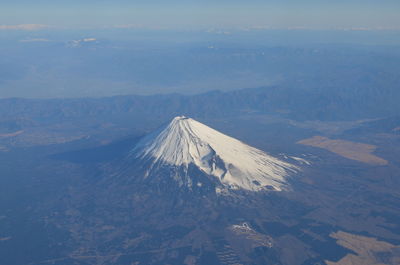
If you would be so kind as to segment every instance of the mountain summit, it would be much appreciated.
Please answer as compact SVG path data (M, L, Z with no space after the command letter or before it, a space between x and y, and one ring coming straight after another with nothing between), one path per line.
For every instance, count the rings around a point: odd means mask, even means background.
M161 174L160 169L169 168L170 176L182 185L202 187L202 178L192 177L193 171L200 172L219 186L231 189L241 189L255 191L267 189L280 191L287 186L286 179L290 172L296 171L296 167L271 156L236 139L215 130L195 120L182 116L174 118L171 122L146 136L140 140L130 153L130 157L137 159L148 165L145 175L147 177L151 176L165 174L165 170Z

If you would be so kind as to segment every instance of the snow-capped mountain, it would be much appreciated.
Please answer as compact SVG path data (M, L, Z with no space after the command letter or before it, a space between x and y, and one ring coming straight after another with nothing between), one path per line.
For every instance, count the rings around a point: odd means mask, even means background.
M201 179L192 177L193 165L197 172L202 172L205 178L212 179L217 185L217 192L223 188L257 191L267 189L280 191L287 187L286 177L296 171L298 167L273 157L236 139L215 130L195 120L182 116L175 118L168 124L142 138L130 152L130 158L141 161L146 164L145 177L154 176L160 168L171 168L173 173L166 177L172 177L181 185L196 186L201 187L203 183Z

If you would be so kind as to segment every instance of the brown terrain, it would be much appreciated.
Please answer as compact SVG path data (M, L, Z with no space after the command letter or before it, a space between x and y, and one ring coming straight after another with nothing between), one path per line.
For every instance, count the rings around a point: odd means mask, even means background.
M314 137L302 140L296 143L311 146L321 148L332 152L346 158L369 164L374 165L387 165L389 162L373 154L377 147L378 146L368 144L353 142L344 140L336 139L330 139L326 137L320 136L314 136Z
M348 233L341 231L331 234L331 237L337 239L337 243L342 246L355 252L357 254L349 254L344 257L337 262L326 261L327 265L369 265L400 264L400 246L396 246L386 242L378 240L374 238L356 235Z

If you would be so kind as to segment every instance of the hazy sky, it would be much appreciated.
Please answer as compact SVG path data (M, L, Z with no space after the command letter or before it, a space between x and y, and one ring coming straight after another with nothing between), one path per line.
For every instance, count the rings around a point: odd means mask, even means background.
M261 27L284 28L300 27L321 29L342 28L400 28L400 0L394 0L204 0L198 1L190 0L50 0L3 0L0 9L0 25L5 26L25 24L44 24L55 27L96 27L131 26L163 28L184 28L189 29L215 27Z

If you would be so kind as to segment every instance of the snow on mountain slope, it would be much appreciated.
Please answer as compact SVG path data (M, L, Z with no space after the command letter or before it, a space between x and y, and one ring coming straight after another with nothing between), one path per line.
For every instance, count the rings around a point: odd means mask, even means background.
M193 119L181 116L175 118L167 125L144 137L135 147L131 152L131 155L140 159L146 159L151 158L154 164L159 163L172 166L188 168L189 164L193 164L206 174L218 178L221 184L230 188L250 190L255 191L267 188L277 190L282 190L287 186L286 179L290 172L296 171L296 167L271 156L238 140L221 133Z

